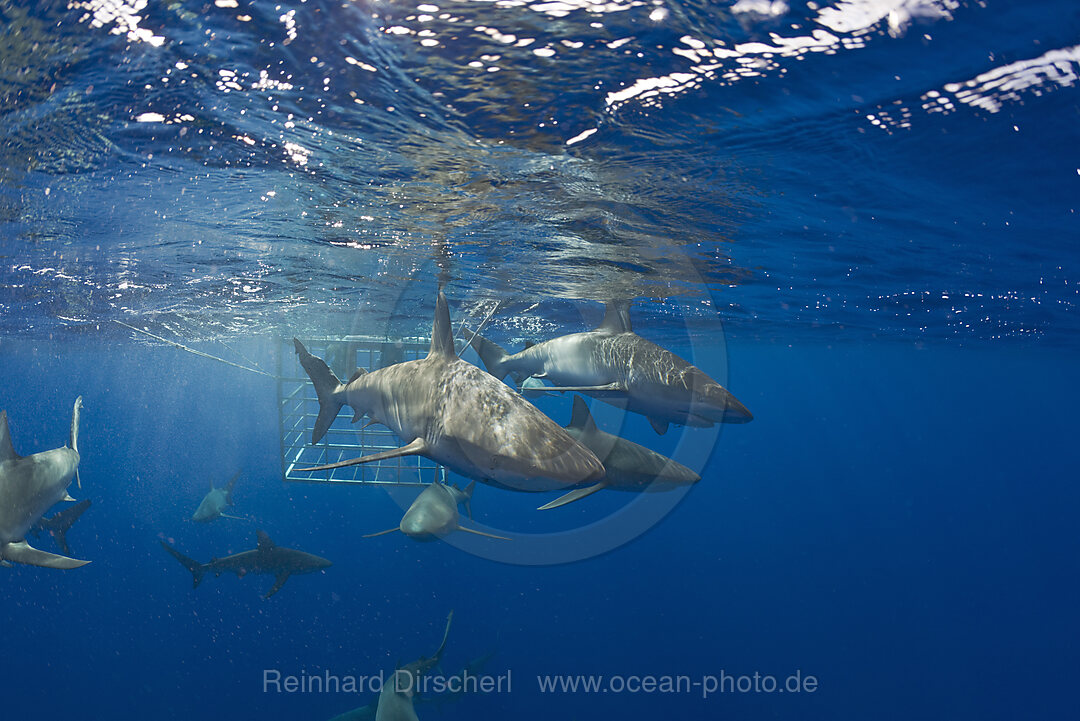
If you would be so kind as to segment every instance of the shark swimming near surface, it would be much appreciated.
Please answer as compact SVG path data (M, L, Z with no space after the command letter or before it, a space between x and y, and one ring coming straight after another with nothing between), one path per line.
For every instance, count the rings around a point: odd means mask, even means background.
M207 563L201 563L184 555L162 540L160 545L193 574L193 587L197 588L208 571L218 577L227 572L235 573L239 578L249 573L275 575L275 583L262 598L267 599L276 594L291 576L316 572L331 567L331 562L313 554L276 545L265 532L259 530L257 534L258 543L256 549L245 551L222 558L215 558Z
M605 476L592 486L573 490L553 501L540 507L540 511L552 509L580 499L604 489L610 489L639 492L668 490L676 486L692 484L700 481L700 475L682 464L650 449L599 429L596 425L587 405L580 395L574 395L571 421L566 428L571 435L588 447L601 458L606 470Z
M64 554L70 555L71 550L66 538L66 534L72 526L91 505L90 499L84 499L74 505L59 511L51 517L43 517L32 527L30 532L37 538L43 532L50 534L55 540Z
M80 457L77 447L77 440L82 399L80 395L74 404L68 444L64 447L21 457L15 451L11 440L6 411L0 411L0 561L12 562L65 570L83 566L90 562L37 550L25 541L25 536L49 508L62 501L73 501L67 489L77 474Z
M511 539L460 526L457 505L464 503L471 519L470 503L476 481L472 481L464 490L436 481L422 491L406 511L398 527L364 536L368 538L391 533L399 530L411 538L421 541L431 541L439 539L454 531L458 530L494 539L505 540Z
M344 405L354 409L354 422L366 415L373 421L387 426L405 443L402 447L349 460L299 470L309 471L329 469L411 455L425 456L468 478L508 489L533 492L562 489L602 477L604 470L597 457L511 388L459 357L455 351L446 297L438 293L429 354L423 359L398 363L367 373L359 369L348 383L343 385L324 362L310 354L299 340L293 339L299 360L314 385L320 406L311 441L318 444Z
M219 488L214 486L213 480L210 481L210 488L191 517L192 522L208 523L222 517L240 520L248 520L227 514L223 511L228 507L233 505L232 494L235 485L242 472L237 472L224 487Z
M453 616L453 610L448 614L442 643L431 657L422 657L418 660L396 669L393 675L385 681L378 702L375 721L419 721L414 706L414 698L419 688L421 679L439 663L446 646Z
M602 324L592 331L570 334L529 346L514 355L480 335L472 333L470 342L491 374L501 380L510 373L518 384L533 392L579 392L647 417L655 430L662 435L671 423L697 427L708 427L718 423L744 423L754 419L749 410L721 385L690 363L633 332L628 302L608 302ZM545 379L554 385L540 387L530 379Z

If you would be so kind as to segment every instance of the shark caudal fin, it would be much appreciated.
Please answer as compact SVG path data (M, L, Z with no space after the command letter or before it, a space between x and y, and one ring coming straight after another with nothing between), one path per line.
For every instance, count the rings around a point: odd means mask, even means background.
M294 338L294 346L300 362L315 388L320 406L320 410L313 430L312 443L318 443L322 438L338 414L344 403L337 399L337 391L343 387L339 380L324 361L310 354L300 341Z
M83 513L92 505L90 499L84 499L73 506L57 513L50 521L47 527L64 554L70 554L71 550L66 538L66 534Z
M193 588L197 588L201 582L206 571L206 567L202 564L184 555L163 541L160 541L162 547L181 563L181 564L191 572L193 576Z
M471 333L465 328L466 337L471 337L470 344L479 355L487 371L500 380L504 379L508 372L503 365L509 355L505 349L480 335Z
M224 488L226 497L226 503L231 506L233 503L232 496L233 490L238 479L241 475L243 471L238 471L229 481Z
M445 649L451 626L454 611L452 609L448 614L443 638L440 645L432 657L433 662L433 666L438 664Z

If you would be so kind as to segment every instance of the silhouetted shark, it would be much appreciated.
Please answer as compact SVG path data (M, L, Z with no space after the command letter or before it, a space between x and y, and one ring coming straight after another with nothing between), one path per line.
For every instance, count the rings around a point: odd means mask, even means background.
M233 505L232 494L235 484L242 472L238 471L223 488L214 487L213 480L210 481L210 489L203 499L191 518L192 522L209 523L221 517L245 520L224 513L225 508Z
M258 544L256 549L245 551L222 558L216 558L204 564L187 557L162 540L161 545L193 574L193 587L197 588L206 572L211 572L218 577L227 572L235 573L239 578L247 574L270 574L276 577L274 585L262 598L269 598L278 592L291 575L307 574L330 567L332 562L318 556L301 551L277 546L264 531L257 531Z
M91 505L90 499L84 499L76 504L60 511L48 518L43 517L31 528L31 532L37 539L43 531L49 533L55 540L65 554L70 554L71 550L66 539L66 533L78 519Z

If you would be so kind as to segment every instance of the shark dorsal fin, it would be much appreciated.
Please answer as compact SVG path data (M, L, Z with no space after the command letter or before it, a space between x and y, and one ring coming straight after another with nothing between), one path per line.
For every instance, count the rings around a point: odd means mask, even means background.
M261 530L256 531L258 541L257 550L262 551L267 551L275 548L275 544L265 532Z
M447 301L444 294L440 291L438 295L432 331L432 336L429 357L435 355L456 356Z
M603 321L596 330L614 333L627 333L632 332L632 325L629 313L630 301L626 300L615 300L609 301L605 305L605 313Z
M10 436L6 411L0 411L0 462L18 459L19 457L14 450Z
M572 415L569 427L581 429L584 433L591 433L596 431L596 426L589 409L588 406L580 395L575 395L572 408Z

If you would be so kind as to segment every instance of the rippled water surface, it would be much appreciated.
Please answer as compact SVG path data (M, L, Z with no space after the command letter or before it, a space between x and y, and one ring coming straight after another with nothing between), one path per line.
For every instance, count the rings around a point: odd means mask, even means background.
M495 296L520 301L681 296L707 319L719 311L731 332L766 338L866 336L957 342L1026 338L1067 345L1077 336L1077 199L1080 188L1080 16L1070 1L846 0L839 2L500 1L496 2L174 2L90 0L84 2L2 3L0 82L1 331L8 334L119 330L110 319L218 338L255 331L283 333L326 325L327 311L386 313L407 279L419 281L425 319L437 275L464 304ZM642 314L664 314L665 305L646 304Z
M54 448L68 439L72 399L83 396L79 498L94 503L70 533L73 553L94 563L68 573L22 565L0 568L0 714L1 718L324 719L371 702L370 694L267 693L263 673L373 674L433 651L450 608L456 614L442 671L513 672L513 693L421 699L423 719L1074 719L1080 582L1076 359L1080 334L1080 6L1076 0L389 0L73 0L0 3L0 402L20 454ZM581 562L529 567L502 563L526 542L473 538L486 555L453 540L422 545L396 534L363 539L398 522L404 509L379 489L281 482L287 459L282 399L308 383L269 377L297 370L290 339L356 334L427 339L439 284L445 287L455 328L478 327L512 349L598 324L604 299L630 299L634 329L722 380L755 417L749 424L658 431L643 417L592 404L600 426L692 466L703 477L684 495L605 492L541 513L538 496L479 485L470 524L559 541L558 552ZM543 694L539 674L719 676L814 675L814 693ZM157 543L166 540L202 560L253 548L256 529L334 562L262 601L272 578L208 578L199 586ZM205 526L186 522L202 495L240 470L234 518ZM571 399L550 394L535 403L561 426L571 421ZM404 482L432 479L410 465ZM176 342L232 365L177 350ZM294 425L313 422L315 400ZM330 362L353 372L344 352Z

